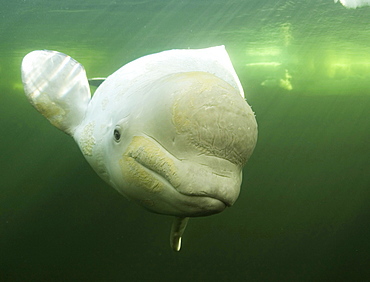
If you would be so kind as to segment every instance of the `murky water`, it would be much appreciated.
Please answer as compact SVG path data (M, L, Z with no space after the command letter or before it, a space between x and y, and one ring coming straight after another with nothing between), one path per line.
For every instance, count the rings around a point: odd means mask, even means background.
M363 281L370 278L370 205L369 149L370 125L370 7L348 9L330 0L298 0L168 1L74 1L18 0L2 2L0 13L0 126L1 130L0 241L0 280L5 281L324 281ZM203 48L222 44L226 46L246 93L247 99L256 113L259 129L259 138L255 152L245 168L241 195L233 207L218 215L190 220L180 253L174 253L169 246L169 233L171 218L149 213L125 199L100 180L86 162L71 138L53 127L33 109L24 96L20 78L20 64L24 54L37 49L51 49L69 54L84 65L89 77L107 76L124 64L141 56L174 48Z

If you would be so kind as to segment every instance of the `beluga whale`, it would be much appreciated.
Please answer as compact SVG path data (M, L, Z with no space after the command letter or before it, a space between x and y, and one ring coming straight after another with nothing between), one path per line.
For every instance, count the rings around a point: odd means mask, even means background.
M175 49L145 56L128 63L106 78L97 88L92 97L84 67L70 56L56 51L40 50L30 52L23 59L21 69L25 94L32 105L56 127L74 138L86 160L101 178L125 197L152 212L174 217L170 235L170 243L173 250L180 251L181 240L189 218L216 214L233 205L239 196L242 179L242 169L254 150L257 140L257 125L254 112L245 100L243 89L224 45L202 49Z

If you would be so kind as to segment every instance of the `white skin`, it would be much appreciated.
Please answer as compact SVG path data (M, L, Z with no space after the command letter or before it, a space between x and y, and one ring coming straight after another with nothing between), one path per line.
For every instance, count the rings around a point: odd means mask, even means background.
M180 250L182 233L185 229L188 217L211 215L222 211L235 202L239 194L242 177L242 168L252 153L257 139L257 126L254 114L244 99L244 95L239 81L223 46L198 50L173 50L143 57L126 65L107 78L91 98L87 79L83 67L69 56L53 51L33 51L25 57L22 64L22 78L28 99L52 124L73 137L87 160L100 177L126 197L136 202L152 212L176 216L171 233L171 245L174 250Z

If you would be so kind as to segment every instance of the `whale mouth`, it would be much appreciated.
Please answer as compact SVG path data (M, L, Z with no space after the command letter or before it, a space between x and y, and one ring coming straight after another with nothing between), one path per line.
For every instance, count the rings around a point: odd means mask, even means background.
M239 193L240 182L234 180L234 175L230 169L224 168L226 162L231 166L236 166L224 160L215 159L215 157L205 157L212 159L213 163L206 162L204 156L191 159L179 159L170 153L155 140L147 136L134 136L124 155L120 161L121 171L123 172L126 182L130 182L141 191L148 194L150 198L155 198L157 202L165 202L172 206L176 203L178 209L182 210L182 214L186 214L192 216L208 215L220 212L234 203ZM135 198L135 192L127 196L130 198ZM158 210L153 210L161 213L168 213L158 208Z
M155 177L159 181L169 186L170 186L176 191L181 194L185 196L198 197L206 197L221 202L226 208L226 206L230 206L233 204L230 200L221 198L220 195L216 194L212 195L205 191L200 190L190 191L189 192L180 190L179 188L180 186L175 184L172 177L170 177L166 174L160 169L159 170L157 166L152 166L151 163L146 163L142 161L143 160L137 157L133 159L141 166Z
M195 197L208 198L212 199L213 204L218 206L217 210L218 209L223 210L227 207L231 206L233 203L230 199L221 197L222 195L215 193L211 194L210 192L205 191L201 189L187 190L181 189L181 184L173 173L168 173L168 168L166 169L163 168L165 163L162 162L162 166L158 166L158 162L155 163L147 159L142 152L138 154L138 152L132 152L130 155L136 163L140 166L146 171L152 175L152 177L156 179L154 182L163 184L170 187L180 194L189 197ZM154 190L160 186L160 184L154 185L152 187ZM214 202L218 201L219 203Z

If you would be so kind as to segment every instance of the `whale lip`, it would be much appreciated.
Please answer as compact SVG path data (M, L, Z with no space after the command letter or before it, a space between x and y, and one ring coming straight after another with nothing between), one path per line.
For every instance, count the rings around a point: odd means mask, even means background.
M222 200L206 195L201 196L193 195L187 195L180 193L178 194L181 195L181 196L191 200L191 203L187 203L191 205L192 205L193 209L191 212L186 211L182 213L186 215L187 216L195 217L202 216L207 216L219 213L225 210L228 206Z
M221 196L220 194L211 194L207 192L202 192L202 191L191 193L186 193L177 190L179 193L186 196L197 197L202 198L200 197L216 200L221 203L223 204L224 208L232 206L234 202L229 199L226 198Z
M154 177L155 177L161 181L164 182L171 187L180 194L186 196L196 197L209 198L218 201L224 205L224 208L232 206L233 202L232 200L227 198L228 197L223 197L219 194L215 193L210 193L206 191L205 191L183 192L185 191L179 189L180 184L179 186L175 184L173 179L154 166L149 162L145 162L143 159L137 158L133 158L136 163L144 168L154 175Z
M198 187L191 191L183 187L186 186L186 182L179 184L173 176L174 175L169 175L164 172L156 167L152 162L145 162L145 160L138 158L134 158L135 162L144 168L150 173L157 179L170 187L175 191L181 195L188 197L196 198L204 203L206 209L201 215L218 213L222 211L227 207L229 207L233 205L238 195L235 197L227 193L222 193L216 189L217 190L212 191L212 189L198 189Z
M234 202L226 198L224 198L219 195L208 194L207 192L202 192L202 191L191 193L186 193L178 190L178 187L174 187L170 179L166 178L166 176L161 173L156 169L138 159L134 159L136 163L143 168L148 172L157 180L164 184L177 194L176 198L182 203L186 203L186 210L180 207L181 212L180 216L184 216L184 215L193 217L202 216L207 216L219 213L225 210L226 207L230 207Z

